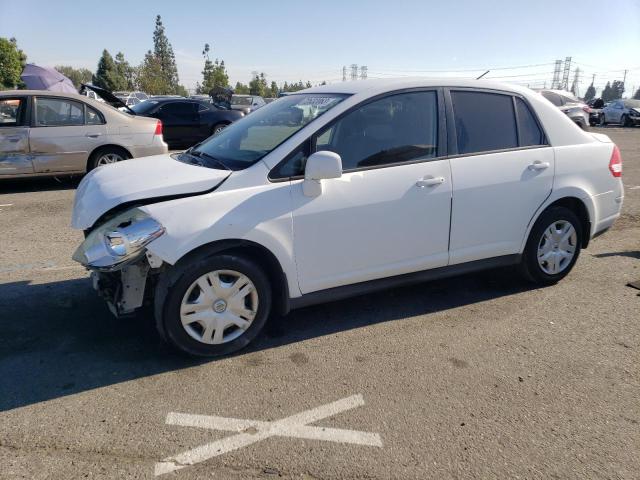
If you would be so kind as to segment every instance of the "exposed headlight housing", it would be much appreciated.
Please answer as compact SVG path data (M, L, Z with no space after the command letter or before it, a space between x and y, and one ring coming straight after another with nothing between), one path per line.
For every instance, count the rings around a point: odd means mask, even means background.
M75 252L72 257L76 261L87 267L102 270L112 270L116 267L136 259L143 253L145 246L163 234L165 230L162 225L140 209L133 208L118 215L93 230Z
M640 116L640 111L636 109L630 109L629 111L629 115L632 116Z

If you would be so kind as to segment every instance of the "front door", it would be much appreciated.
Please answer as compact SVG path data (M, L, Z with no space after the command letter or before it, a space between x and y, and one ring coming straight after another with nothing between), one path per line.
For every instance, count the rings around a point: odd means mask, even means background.
M452 208L450 250L450 264L454 264L499 256L519 253L529 221L551 192L554 174L554 149L549 146L531 110L521 98L503 94L474 91L451 91L451 98L458 155L451 158L452 177L454 186Z
M447 265L451 196L452 187L449 161L440 156L442 136L438 119L438 95L436 91L420 91L391 95L368 103L350 112L322 131L313 141L315 151L328 150L338 153L342 158L344 174L341 178L323 181L323 191L317 198L303 195L302 180L293 180L292 185L294 251L301 291L304 293Z
M62 97L53 97L39 96L34 98L35 105L32 124L30 131L30 145L36 172L41 173L70 172L85 171L90 150L94 145L95 141L90 135L98 132L103 127L99 125L85 126L84 109L84 103Z
M34 173L29 150L29 129L26 123L27 101L27 97L2 97L0 100L0 177L4 175L16 175Z

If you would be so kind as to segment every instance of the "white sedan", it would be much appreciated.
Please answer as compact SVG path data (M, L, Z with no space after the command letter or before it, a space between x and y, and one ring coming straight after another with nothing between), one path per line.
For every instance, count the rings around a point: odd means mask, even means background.
M292 309L396 286L499 266L514 265L530 281L550 286L568 274L591 238L608 230L620 214L623 197L621 154L607 136L583 131L549 101L528 89L489 81L422 79L349 82L312 88L280 98L186 152L127 162L88 174L77 189L72 225L89 233L73 257L91 270L95 284L116 314L131 313L146 303L154 306L159 335L184 352L206 356L227 354L246 346L264 326L270 314L284 314Z

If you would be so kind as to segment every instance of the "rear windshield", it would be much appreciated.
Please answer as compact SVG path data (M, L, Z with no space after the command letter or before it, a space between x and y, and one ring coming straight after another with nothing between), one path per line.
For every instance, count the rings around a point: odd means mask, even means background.
M151 111L158 105L159 101L149 100L144 100L137 104L130 107L133 111L137 114L143 115Z

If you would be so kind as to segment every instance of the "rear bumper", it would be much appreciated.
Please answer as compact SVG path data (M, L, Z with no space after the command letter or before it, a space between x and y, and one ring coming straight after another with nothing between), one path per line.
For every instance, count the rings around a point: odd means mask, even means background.
M168 153L168 145L163 141L154 140L154 144L149 145L130 147L130 151L134 158L165 154Z

